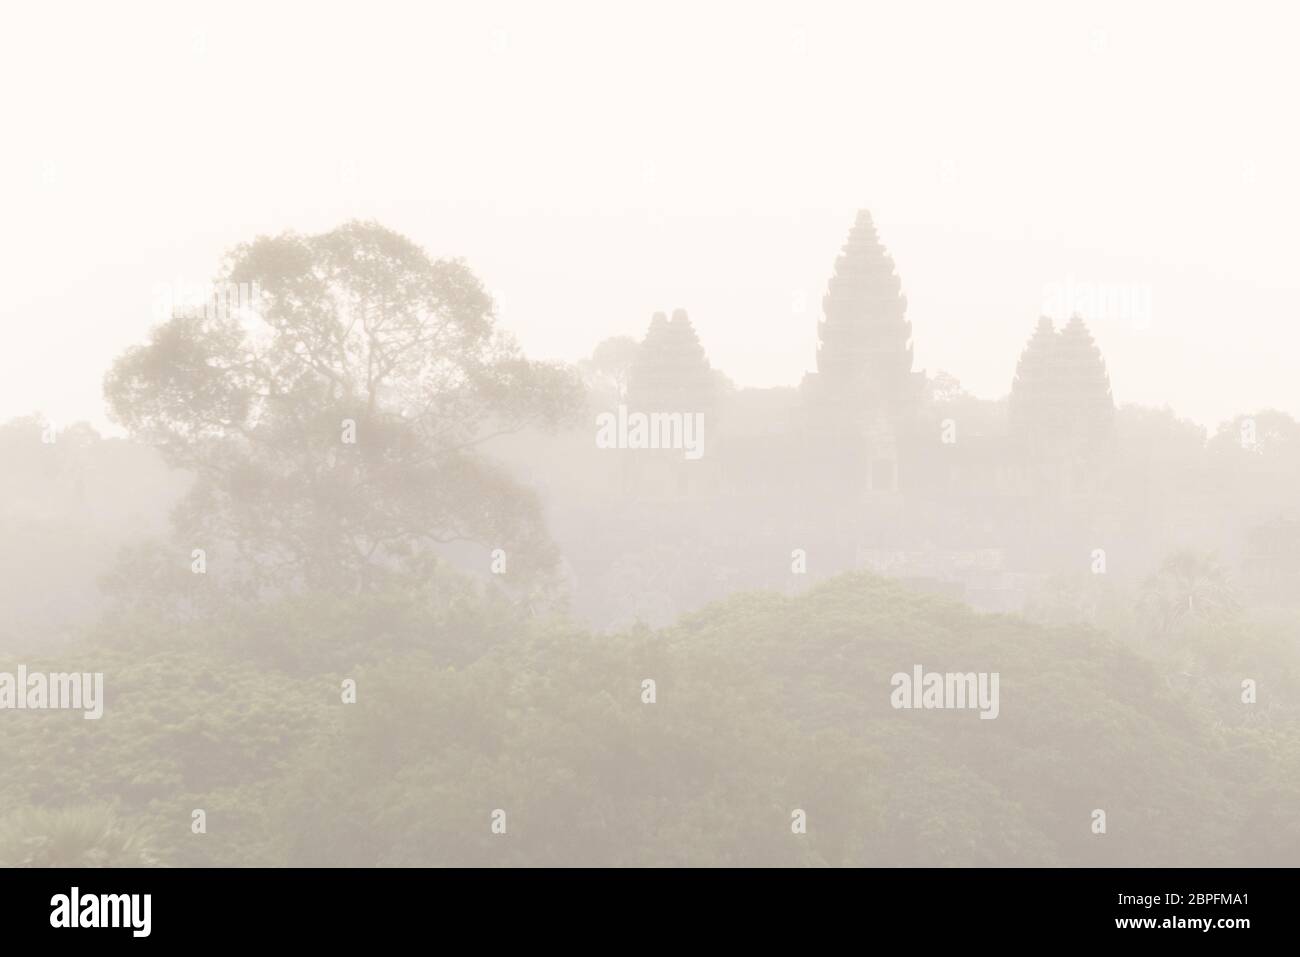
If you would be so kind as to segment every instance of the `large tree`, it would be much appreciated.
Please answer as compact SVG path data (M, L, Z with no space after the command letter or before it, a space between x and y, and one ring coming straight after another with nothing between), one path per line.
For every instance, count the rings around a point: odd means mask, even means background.
M591 372L601 385L607 384L611 386L617 400L621 402L626 399L630 374L639 354L640 344L630 336L616 336L601 341L594 350L590 358L582 365Z
M374 223L351 222L324 234L262 237L231 251L217 282L253 292L249 309L218 308L174 316L154 330L148 343L125 352L105 379L110 413L135 436L158 447L173 465L195 472L197 484L176 517L183 542L222 551L254 583L367 586L389 572L424 573L440 543L471 541L508 551L513 571L541 571L554 559L536 499L482 453L486 438L528 426L550 427L577 412L583 393L573 370L527 360L495 325L492 301L475 275L459 260L434 260L409 239Z

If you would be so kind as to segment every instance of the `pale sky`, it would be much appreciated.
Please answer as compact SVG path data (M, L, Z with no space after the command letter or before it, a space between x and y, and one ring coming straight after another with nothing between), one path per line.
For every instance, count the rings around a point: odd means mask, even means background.
M608 335L642 335L653 311L686 308L714 365L742 386L796 385L813 363L821 295L856 208L870 207L909 297L918 368L954 373L971 392L993 399L1007 393L1017 357L1046 301L1064 286L1149 304L1149 320L1116 306L1092 321L1119 402L1166 405L1204 424L1271 405L1300 417L1298 245L1300 145L1295 4L900 4L372 4L157 4L6 7L0 27L0 258L5 294L0 300L0 421L39 410L54 421L105 423L100 383L115 355L146 337L161 284L209 280L224 249L262 233L326 230L350 218L375 218L439 255L461 255L499 297L500 319L532 357L578 360Z

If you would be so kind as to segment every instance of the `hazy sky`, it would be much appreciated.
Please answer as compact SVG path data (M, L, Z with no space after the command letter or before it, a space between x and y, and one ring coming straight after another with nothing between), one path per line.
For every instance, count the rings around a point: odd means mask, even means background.
M1166 405L1205 424L1270 405L1300 416L1298 235L1296 5L1080 4L875 4L259 4L10 5L0 27L0 261L3 271L0 419L41 410L60 425L81 418L104 424L100 379L116 354L146 336L160 285L209 279L223 250L262 232L325 230L351 217L375 218L440 255L462 255L499 297L501 319L532 356L577 359L610 334L641 335L653 311L686 308L713 363L743 386L795 385L813 362L821 294L856 207L868 206L895 258L910 305L918 368L950 371L978 396L1002 396L1037 316L1065 284L1118 297L1092 324L1120 402ZM1121 306L1150 302L1149 322Z

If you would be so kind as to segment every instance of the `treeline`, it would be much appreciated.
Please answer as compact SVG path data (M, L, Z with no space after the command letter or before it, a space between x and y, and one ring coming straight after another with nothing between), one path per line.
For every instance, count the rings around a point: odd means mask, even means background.
M60 666L106 672L107 710L100 722L57 712L10 714L0 748L3 864L319 865L934 864L1283 865L1300 860L1300 753L1297 648L1249 620L1188 636L1219 680L1182 684L1175 659L1153 650L1145 654L1084 626L1049 628L1014 617L982 615L868 575L846 575L796 599L769 593L742 593L666 629L595 636L565 619L522 615L493 592L466 585L456 600L413 593L311 596L184 622L141 613L109 619ZM1000 673L1000 716L987 722L972 711L895 711L889 704L890 676L918 664L933 669ZM1240 678L1258 676L1259 702L1242 703ZM790 831L794 811L806 813L807 834ZM1107 833L1092 833L1092 814L1106 812ZM203 810L206 833L192 833L195 810ZM491 828L497 810L504 811L504 835ZM345 703L347 680L355 681L355 703Z

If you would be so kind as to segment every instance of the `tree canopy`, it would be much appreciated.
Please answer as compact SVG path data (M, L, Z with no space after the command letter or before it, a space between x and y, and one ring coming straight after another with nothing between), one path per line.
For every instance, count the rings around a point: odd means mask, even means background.
M516 553L518 570L545 570L553 560L535 498L479 450L485 438L527 426L551 427L577 412L583 396L574 370L527 360L495 322L492 301L475 275L459 260L434 260L410 240L375 223L352 222L324 234L262 237L232 250L218 280L253 291L251 308L175 315L154 330L149 342L126 351L106 377L105 391L112 416L135 436L159 448L170 463L196 473L195 489L177 516L181 540L196 547L228 547L253 582L350 583L362 588L383 572L425 567L436 544L472 540Z

